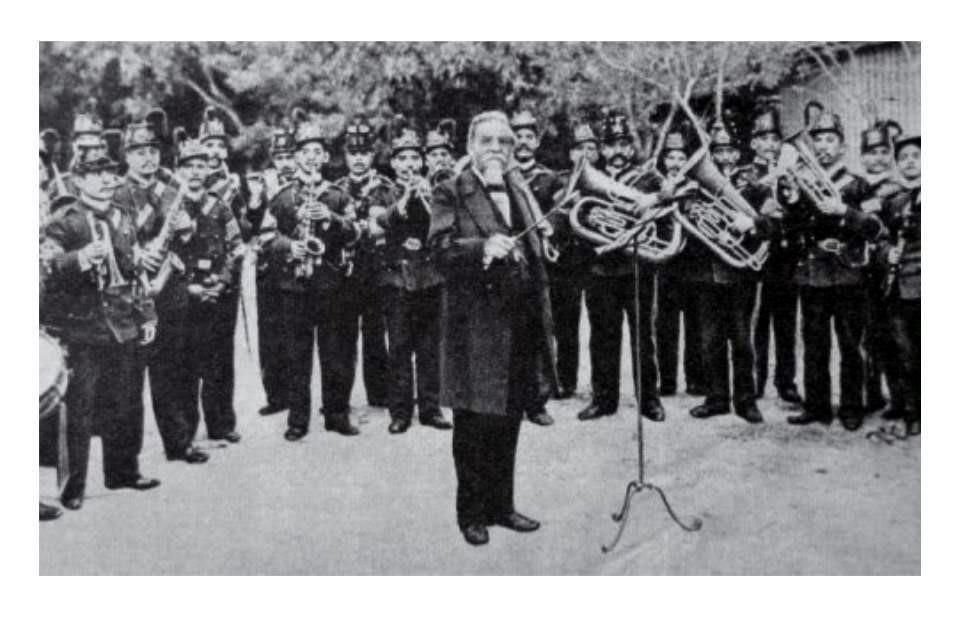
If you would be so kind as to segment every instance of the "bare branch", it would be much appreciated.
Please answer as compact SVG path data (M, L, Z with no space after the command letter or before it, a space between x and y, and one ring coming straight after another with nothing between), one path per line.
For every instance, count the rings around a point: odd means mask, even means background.
M237 130L242 132L246 128L243 124L238 115L229 103L225 103L217 99L204 89L195 81L181 74L180 81L199 95L207 104L215 106L221 109L230 119L237 128Z
M716 119L718 122L722 121L722 114L724 83L724 72L729 53L729 42L723 44L721 57L718 65L716 85L715 102L715 109Z

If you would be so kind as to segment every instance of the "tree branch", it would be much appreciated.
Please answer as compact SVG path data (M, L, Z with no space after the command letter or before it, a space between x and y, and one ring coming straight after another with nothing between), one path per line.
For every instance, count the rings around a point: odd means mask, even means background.
M181 82L198 94L207 104L215 106L221 109L230 119L240 132L244 131L246 128L231 105L222 102L213 96L193 80L181 74Z
M715 97L716 119L718 122L722 122L722 114L724 82L724 72L729 53L729 43L725 42L722 49L722 54L718 65Z

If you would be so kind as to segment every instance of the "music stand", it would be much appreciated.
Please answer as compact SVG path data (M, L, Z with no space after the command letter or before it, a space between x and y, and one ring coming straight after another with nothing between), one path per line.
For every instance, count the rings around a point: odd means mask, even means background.
M683 522L675 513L664 491L656 485L646 481L645 476L644 442L643 419L641 408L642 402L640 381L642 377L640 350L640 298L639 293L640 279L638 249L639 239L635 237L633 243L634 316L633 337L636 341L636 347L633 351L634 363L634 388L636 400L636 411L638 446L638 477L627 484L623 505L619 512L612 514L612 519L620 525L613 541L608 545L602 545L601 549L604 554L613 550L621 538L627 523L633 497L645 490L657 492L672 520L685 531L692 532L700 530L703 524L700 518L695 517L688 523Z

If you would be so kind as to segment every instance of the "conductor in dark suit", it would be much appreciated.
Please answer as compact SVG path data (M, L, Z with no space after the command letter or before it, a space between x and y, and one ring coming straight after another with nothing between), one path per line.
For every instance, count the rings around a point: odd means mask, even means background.
M481 545L489 541L487 526L498 525L520 532L536 531L540 523L515 511L513 500L513 484L516 450L525 397L523 391L537 372L538 357L549 363L553 385L556 381L549 294L539 235L530 233L517 240L513 237L533 223L532 195L517 172L507 170L516 140L504 113L487 111L473 118L468 135L469 164L462 172L437 186L432 197L433 214L428 242L447 281L442 307L441 404L454 408L453 452L458 484L456 503L458 524L468 544Z

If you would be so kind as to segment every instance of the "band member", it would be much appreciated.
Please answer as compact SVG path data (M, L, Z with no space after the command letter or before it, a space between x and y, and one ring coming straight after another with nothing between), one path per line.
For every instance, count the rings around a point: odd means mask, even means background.
M704 368L700 307L692 289L688 284L685 271L694 259L686 256L693 246L688 243L686 248L674 259L660 266L657 272L656 351L660 377L660 393L667 396L676 394L680 346L680 316L683 315L683 362L687 394L697 396L707 394ZM658 161L658 168L663 175L672 178L679 176L690 155L689 146L682 132L674 131L666 136L661 155Z
M97 155L106 155L106 145L103 138L104 131L102 121L95 111L95 102L91 101L87 106L87 111L80 112L75 115L71 140L71 156L70 165L66 173L52 176L48 183L48 194L51 205L51 214L56 213L59 208L76 200L79 196L79 190L75 182L72 169L74 164L82 157L91 160Z
M427 171L427 177L431 185L435 185L453 175L455 161L453 155L454 151L452 129L452 120L443 120L436 129L427 132L424 150L425 154L424 158Z
M42 254L47 257L49 273L41 318L66 344L72 375L66 398L70 419L68 430L69 475L61 495L63 506L73 510L81 508L85 492L91 434L97 432L102 438L105 484L108 489L131 488L144 491L158 486L160 481L141 476L138 461L143 432L142 378L137 386L139 365L136 346L149 344L156 336L156 315L140 284L140 269L135 260L136 231L132 215L113 204L112 197L117 185L117 164L95 149L89 158L82 153L74 159L73 176L79 192L79 200L62 208L47 226Z
M451 429L452 425L444 418L439 405L439 321L442 277L426 246L431 217L431 191L428 181L421 176L423 162L419 137L413 130L404 130L393 140L391 164L398 181L394 194L395 204L377 219L377 225L385 230L384 267L380 274L380 281L385 291L390 362L390 433L398 434L409 430L414 403L414 368L412 357L416 360L416 399L420 424L441 429Z
M279 267L278 284L280 291L289 404L288 427L284 437L289 441L301 440L309 431L314 341L319 355L322 384L322 408L326 430L350 436L360 433L349 421L349 401L353 378L355 350L355 331L350 325L351 311L343 306L348 266L347 253L360 237L360 230L346 214L350 202L347 194L323 178L321 171L328 157L321 127L298 110L294 116L297 169L296 177L271 201L261 229L264 250Z
M830 423L832 419L830 362L831 346L831 319L834 323L840 352L841 400L839 414L844 427L851 431L861 428L863 417L863 360L860 348L863 337L865 314L864 266L866 262L866 243L877 239L883 227L877 217L860 209L869 189L865 181L849 172L843 161L844 135L839 116L825 111L813 124L809 131L816 163L824 177L840 195L812 197L807 190L794 186L785 206L784 226L798 237L802 251L795 278L800 288L803 323L805 399L803 413L787 417L790 424Z
M588 281L590 250L580 244L574 236L570 227L561 216L555 223L556 232L554 240L559 252L558 261L547 263L557 348L558 391L555 397L559 399L571 398L576 393L579 364L580 338L580 323L585 285ZM599 159L598 140L591 126L585 122L574 127L569 157L574 166L583 155L591 166L596 166ZM559 183L564 185L569 179L570 171L558 175Z
M215 107L209 107L205 110L199 131L199 141L207 153L209 168L205 181L205 188L221 200L233 214L240 231L242 242L250 240L253 234L258 231L266 205L261 198L256 209L250 207L252 194L246 181L238 174L230 171L227 162L229 155L229 140L223 116ZM209 400L217 406L218 423L221 418L228 441L236 442L241 439L236 430L236 418L233 402L235 384L234 351L238 312L238 306L244 317L244 331L247 331L245 310L241 293L241 277L242 259L234 259L229 262L234 271L232 275L232 285L224 290L221 298L210 311L218 313L217 323L220 328L210 338L216 342L211 347L219 354L215 359L216 366L224 368L214 376L223 381L220 395Z
M781 400L793 404L799 404L803 402L796 386L796 343L799 290L794 281L794 274L799 257L798 246L791 237L783 233L782 225L771 226L768 257L761 272L759 302L754 337L757 397L763 397L768 377L771 327L775 343L775 359L774 384ZM766 193L773 189L777 198L780 194L778 185L769 182L776 179L775 169L779 160L783 143L779 116L776 110L768 109L757 112L752 123L750 144L754 154L753 163L741 171L750 184L743 193L752 204L764 199ZM760 193L755 198L750 195Z
M221 200L206 190L205 183L209 169L207 151L197 140L187 139L182 134L177 136L177 180L181 186L173 202L166 204L150 226L144 228L145 235L152 240L144 242L147 264L169 262L167 276L153 275L161 331L149 362L154 411L167 459L203 464L208 455L193 446L199 425L199 404L203 410L208 439L236 442L232 379L227 376L223 358L233 356L222 348L227 333L233 338L233 327L224 320L224 307L229 306L231 289L237 287L235 263L241 259L242 244L239 227L232 213ZM226 403L230 405L229 413L223 409ZM158 235L167 240L158 242Z
M865 280L868 286L866 324L864 340L866 413L871 413L882 409L887 404L881 388L884 369L891 357L893 348L888 338L890 333L884 314L883 288L887 270L877 251L871 251L871 262L865 272ZM879 214L885 200L903 189L893 170L893 147L889 125L900 126L895 123L878 123L861 134L861 163L864 169L863 177L869 185L869 191L862 205L863 212ZM896 418L902 415L903 400L894 380L886 376L891 395L891 407L885 414L888 418Z
M654 267L641 262L639 282L635 285L633 261L628 257L616 252L592 261L585 297L591 332L589 345L593 394L592 402L577 414L579 420L589 420L616 413L620 397L620 368L623 315L627 314L634 365L634 382L638 375L635 367L638 344L641 367L639 385L642 397L638 399L643 415L654 421L662 421L666 418L657 388L657 360L653 336L652 313L654 298ZM610 177L627 184L639 182L641 176L634 166L635 147L626 119L623 115L611 115L603 122L601 150L605 163L604 169ZM634 300L635 286L639 287L640 315L636 319ZM639 324L639 335L634 334Z
M539 522L519 514L514 507L514 470L518 437L528 385L542 356L552 363L551 321L546 276L539 236L531 233L516 241L513 236L534 223L531 196L515 172L507 172L516 139L503 112L484 112L471 120L467 144L471 166L434 189L429 242L448 284L442 306L441 403L454 408L453 454L457 477L456 519L467 543L478 546L489 542L488 525L498 525L526 533L539 528Z
M897 166L906 188L885 200L881 215L890 233L880 252L888 273L884 282L885 305L895 354L890 360L888 370L903 395L903 415L907 435L920 435L920 297L921 283L920 239L920 181L921 177L920 136L908 136L896 140L894 149Z
M356 348L358 337L362 336L362 371L368 406L386 408L389 404L388 381L390 377L382 289L378 282L383 265L382 246L378 246L371 236L367 235L357 245L351 257L352 265L348 286L344 287L345 299L343 303L348 306L352 315L348 322L352 331L349 344ZM375 139L373 129L365 119L357 118L347 127L344 151L349 173L335 184L348 195L356 218L362 224L369 219L371 209L390 207L393 202L390 183L373 167ZM352 358L356 367L356 353ZM356 379L353 373L350 380Z
M751 424L764 421L755 401L753 345L751 339L751 323L756 297L757 278L753 270L746 268L737 269L724 262L703 243L695 239L689 239L684 258L688 266L685 275L700 316L706 375L707 391L705 402L691 409L690 414L698 419L729 413L731 400L728 344L732 355L734 411ZM736 176L739 153L729 132L722 126L713 130L709 148L714 163L731 183ZM704 197L698 195L689 205L686 215L697 216L695 205L704 203ZM756 233L756 223L743 213L743 228L752 228Z
M533 194L542 213L549 211L553 203L554 196L562 187L556 174L536 160L536 152L540 145L540 135L537 121L529 111L521 111L512 118L510 123L517 140L514 150L515 166L526 184ZM529 397L525 411L528 420L542 426L552 425L554 421L545 408L551 393L551 387L546 370L542 370L529 393Z
M288 410L289 404L284 362L283 325L280 309L281 294L278 281L281 269L258 244L256 278L258 349L261 377L266 397L266 405L259 409L259 414L265 416ZM296 147L293 134L285 129L280 129L273 132L270 151L273 168L263 173L261 198L271 200L294 178L296 171L295 153ZM255 199L254 190L261 191L257 185L259 181L248 179L251 190L251 199Z

